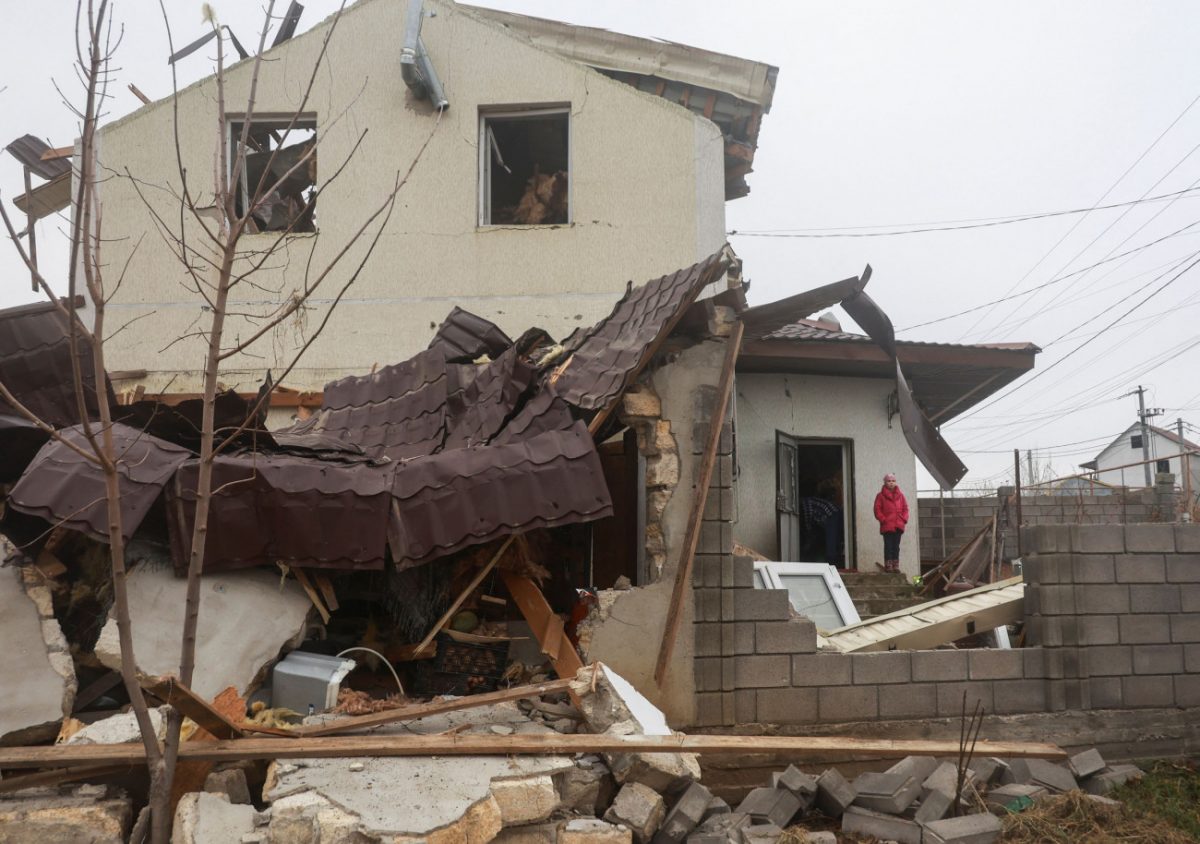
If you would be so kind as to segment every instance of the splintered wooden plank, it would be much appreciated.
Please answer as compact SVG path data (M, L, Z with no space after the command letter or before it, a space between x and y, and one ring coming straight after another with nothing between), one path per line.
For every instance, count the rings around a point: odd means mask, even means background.
M220 739L230 739L243 737L243 731L223 714L172 676L164 677L143 677L138 680L145 691L166 704L170 704L210 733Z
M311 573L312 579L324 599L326 606L332 611L338 610L340 606L334 589L332 583L329 578L325 573L315 571Z
M483 581L487 575L500 560L516 538L515 534L509 536L486 564L481 569L430 630L414 650L414 655L418 655L424 652L442 628L450 622L461 606L470 595Z
M961 749L958 738L943 740L874 739L839 736L804 737L715 735L627 736L553 733L502 735L470 733L423 735L410 734L297 738L293 740L254 738L182 744L179 759L216 762L255 759L445 756L572 755L579 753L618 753L785 754L798 759L867 756L882 758L900 758L912 755L955 757ZM0 747L0 768L39 768L118 764L145 764L145 747L139 742L125 744ZM975 747L976 755L1064 760L1068 754L1055 744L980 740Z
M328 623L331 617L330 613L323 603L321 598L304 570L300 568L291 568L291 572L302 587L321 616L323 622Z
M540 684L528 685L498 691L400 707L391 710L344 718L325 724L298 727L291 731L296 736L306 737L336 735L360 729L368 728L435 715L475 708L569 690L570 679L563 679ZM247 726L247 731L255 731L252 727Z
M8 793L34 787L51 786L94 779L105 776L130 772L134 765L129 763L107 765L55 768L28 774L4 777L0 781L0 793Z
M676 568L674 585L653 679L659 687L663 685L681 623L684 601L692 586L692 569L710 484L717 460L720 438L733 386L736 363L740 350L745 327L743 321L738 321L727 343L725 356L717 390L717 403L713 410L702 462L694 486L694 495L680 555Z
M502 577L520 611L537 637L543 653L549 657L552 665L560 678L573 679L583 663L574 647L564 636L562 620L552 610L541 591L529 578L506 571L501 571Z

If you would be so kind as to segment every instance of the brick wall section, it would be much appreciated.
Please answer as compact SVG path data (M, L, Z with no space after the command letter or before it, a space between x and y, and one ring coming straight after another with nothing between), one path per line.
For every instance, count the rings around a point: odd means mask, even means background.
M1027 530L1026 539L1035 552L1026 558L1028 643L1041 646L1058 676L1047 680L1048 708L1091 709L1200 706L1200 524L1145 524L1096 526L1043 526Z
M1106 495L1024 496L1022 500L1022 518L1026 526L1076 524L1138 524L1156 522L1171 522L1174 518L1174 508L1155 489L1135 489ZM998 497L993 495L973 498L920 498L918 502L920 531L920 544L923 560L943 559L969 541L997 512ZM942 516L945 512L945 555L942 554Z

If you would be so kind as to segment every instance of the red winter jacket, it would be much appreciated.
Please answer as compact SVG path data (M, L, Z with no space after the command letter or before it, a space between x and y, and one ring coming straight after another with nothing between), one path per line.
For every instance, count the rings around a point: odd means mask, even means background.
M874 514L880 525L880 534L896 531L903 532L909 518L909 509L905 496L898 487L891 489L884 485L874 501Z

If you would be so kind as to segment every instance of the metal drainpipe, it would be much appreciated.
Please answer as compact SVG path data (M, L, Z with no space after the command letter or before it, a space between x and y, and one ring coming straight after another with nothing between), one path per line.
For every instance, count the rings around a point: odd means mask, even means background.
M403 45L400 58L402 79L417 98L430 100L435 108L442 109L449 105L436 73L420 38L423 16L423 0L410 0L407 11Z

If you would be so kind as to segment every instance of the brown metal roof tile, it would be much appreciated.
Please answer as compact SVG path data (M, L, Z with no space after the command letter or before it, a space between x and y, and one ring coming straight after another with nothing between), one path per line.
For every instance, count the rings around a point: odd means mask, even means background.
M598 410L608 406L619 396L650 358L658 343L670 330L704 287L720 278L729 265L723 250L697 264L628 290L610 315L587 331L574 334L565 344L572 357L554 383L559 395L568 403L585 410Z
M484 355L495 359L512 346L512 341L499 327L487 320L459 307L455 306L437 330L428 348L439 351L449 361L474 361Z
M63 158L58 158L47 160L42 160L41 155L52 148L36 136L27 134L14 140L6 146L6 150L37 175L47 180L51 180L70 171L71 167L71 159Z
M10 493L7 503L16 510L86 534L100 541L108 541L108 523L104 475L98 466L57 440L50 440L38 453ZM117 454L123 536L127 539L134 534L169 480L183 462L192 456L188 450L120 423L113 423L112 430L114 449ZM60 431L64 439L86 450L91 450L80 425Z

